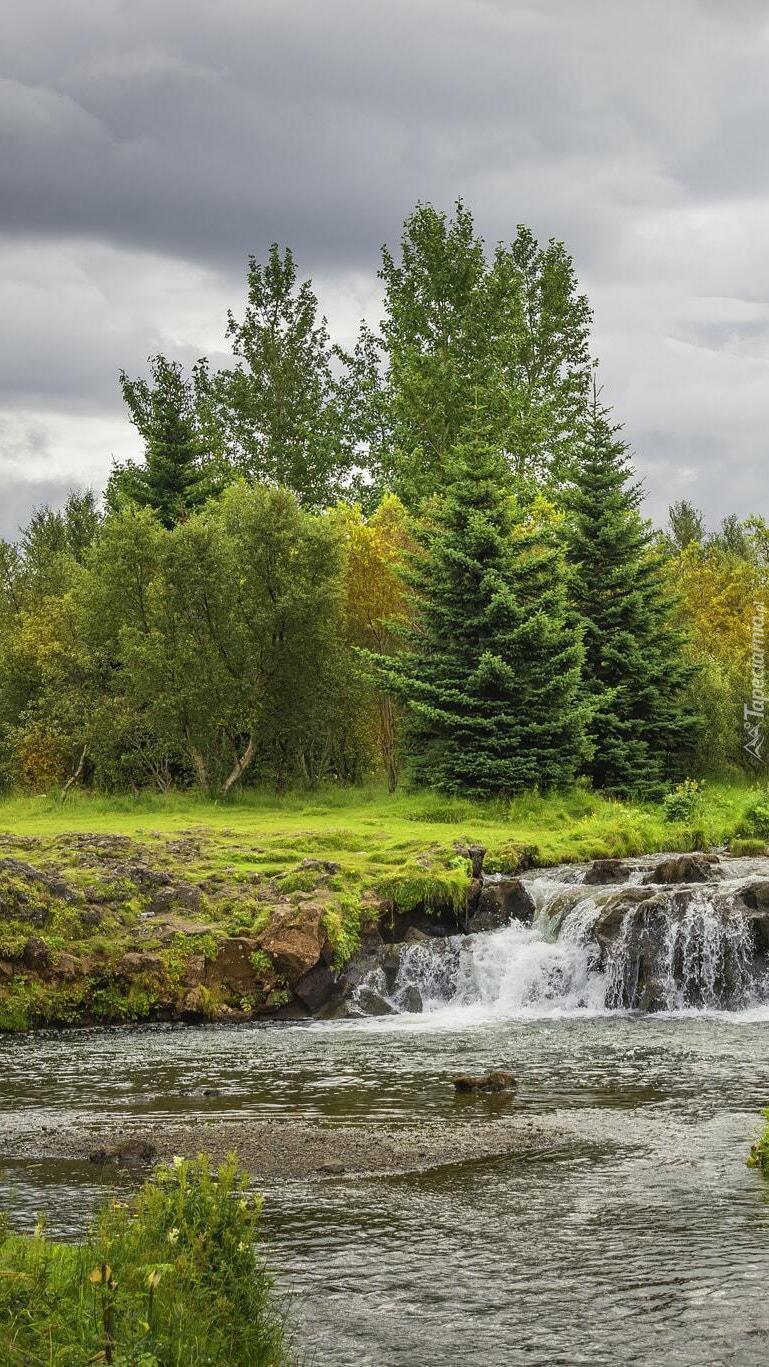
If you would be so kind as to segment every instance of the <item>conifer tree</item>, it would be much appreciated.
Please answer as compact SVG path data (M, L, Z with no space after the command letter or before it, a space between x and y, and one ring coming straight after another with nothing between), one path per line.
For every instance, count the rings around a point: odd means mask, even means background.
M501 454L478 429L453 450L450 463L451 481L444 497L417 534L418 550L409 557L405 575L414 595L414 624L403 629L404 651L395 657L369 656L381 685L407 703L404 746L414 780L445 792L487 797L570 782L583 756L585 709L577 700L582 652L578 632L567 623L564 569L559 549L517 509L509 489L509 471Z
M625 445L594 391L586 438L566 499L569 516L568 552L571 574L571 601L585 635L584 689L593 714L588 728L593 756L586 767L596 787L619 793L654 794L666 780L684 775L695 744L700 719L687 700L687 690L695 672L684 656L685 637L675 624L675 605L666 586L663 559L638 511L642 495L639 484L634 483Z
M144 440L145 457L143 466L131 461L115 466L107 491L107 507L114 507L123 496L140 505L154 508L165 527L171 527L194 511L215 489L209 472L202 469L202 445L198 431L191 388L184 380L180 365L159 355L150 359L152 385L142 379L132 380L122 371L120 377L122 391L133 423Z

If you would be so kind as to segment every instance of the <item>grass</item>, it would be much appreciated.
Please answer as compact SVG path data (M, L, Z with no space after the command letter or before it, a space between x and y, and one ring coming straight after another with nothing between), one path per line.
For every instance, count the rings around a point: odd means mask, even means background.
M149 1367L201 1367L205 1365L275 1367L288 1361L282 1318L275 1304L272 1282L257 1248L261 1202L247 1193L248 1179L232 1157L214 1172L205 1156L189 1163L178 1158L170 1168L160 1168L128 1203L108 1203L81 1245L62 1245L46 1240L40 1227L32 1237L0 1232L0 1361L9 1367L56 1362L74 1367L100 1362Z
M46 797L19 797L0 800L0 828L18 835L45 836L92 831L147 838L202 834L221 837L226 844L239 846L238 859L246 867L280 866L291 853L332 855L337 850L363 867L375 852L416 851L463 836L484 841L492 852L503 845L534 846L536 863L562 862L674 848L687 849L698 843L721 843L735 834L745 807L761 791L742 784L708 784L704 790L700 815L692 822L666 821L661 805L615 801L579 788L563 794L523 796L507 803L479 803L403 793L390 796L378 787L325 790L310 794L246 793L228 803L208 801L193 793L151 794L113 797L75 793L63 805Z

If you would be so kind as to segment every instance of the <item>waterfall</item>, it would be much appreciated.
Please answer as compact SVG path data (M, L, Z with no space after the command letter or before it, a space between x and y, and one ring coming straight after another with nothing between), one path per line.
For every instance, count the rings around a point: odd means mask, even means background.
M396 1012L422 1012L432 1017L466 1015L505 1017L631 1011L737 1010L769 1002L769 859L743 873L741 860L717 867L712 882L655 886L648 861L633 861L622 884L587 886L584 869L554 870L530 875L525 883L535 908L531 922L513 921L497 930L414 941L388 947L389 969L379 968L369 981Z

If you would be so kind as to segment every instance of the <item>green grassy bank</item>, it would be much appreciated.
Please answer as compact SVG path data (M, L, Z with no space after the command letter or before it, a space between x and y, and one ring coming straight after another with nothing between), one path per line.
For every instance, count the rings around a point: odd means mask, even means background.
M185 795L108 798L74 794L63 805L44 798L7 800L0 804L0 1029L21 1030L34 1026L132 1022L152 1019L233 1020L317 1008L302 981L314 964L338 974L367 931L389 915L417 910L461 918L470 885L468 843L486 846L485 871L514 873L525 867L668 850L683 851L749 839L757 853L769 835L769 810L761 793L742 786L714 785L662 805L621 803L581 790L546 797L528 796L507 804L477 804L422 794L388 796L380 790L339 790L282 797L252 795L222 806Z

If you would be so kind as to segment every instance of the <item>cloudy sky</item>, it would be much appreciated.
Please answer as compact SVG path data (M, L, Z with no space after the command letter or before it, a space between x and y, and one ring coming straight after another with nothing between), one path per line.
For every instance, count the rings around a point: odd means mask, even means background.
M116 372L141 373L148 355L161 349L183 360L223 354L226 310L242 308L246 255L263 256L272 240L290 244L316 287L336 337L349 339L361 315L378 316L378 247L396 242L402 218L419 197L447 207L461 194L489 243L512 235L518 221L567 241L592 304L605 395L624 424L648 490L648 512L660 518L673 498L690 497L716 522L726 511L769 513L762 478L769 442L769 10L756 0L325 0L29 0L0 8L0 534L8 535L36 503L60 500L72 486L101 486L113 459L137 453L136 437L122 410Z

